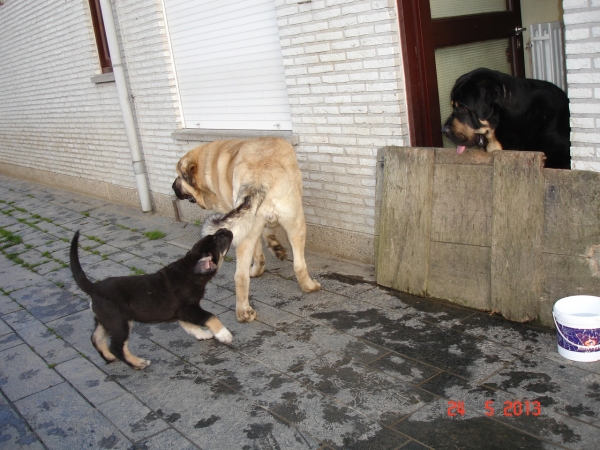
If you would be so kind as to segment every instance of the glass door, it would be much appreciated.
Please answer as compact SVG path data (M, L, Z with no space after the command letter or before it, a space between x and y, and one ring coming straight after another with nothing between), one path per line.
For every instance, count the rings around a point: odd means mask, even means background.
M409 111L411 146L442 146L441 124L451 112L450 92L457 78L463 74L480 67L485 67L519 76L524 76L523 53L520 6L519 0L465 0L458 2L454 0L398 0L400 24L402 39Z

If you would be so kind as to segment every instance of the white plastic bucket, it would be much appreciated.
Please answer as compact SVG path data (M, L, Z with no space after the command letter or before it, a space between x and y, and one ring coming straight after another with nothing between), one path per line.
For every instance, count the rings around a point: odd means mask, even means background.
M559 300L554 304L553 315L557 332L557 346L559 354L570 360L587 362L600 360L600 297L580 295L567 297Z

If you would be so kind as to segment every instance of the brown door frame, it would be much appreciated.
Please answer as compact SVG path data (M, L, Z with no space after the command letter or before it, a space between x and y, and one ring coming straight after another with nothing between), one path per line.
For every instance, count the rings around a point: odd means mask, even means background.
M435 49L447 46L464 44L472 42L510 37L509 56L514 76L524 77L524 61L522 36L515 35L515 27L521 27L520 0L506 0L507 12L492 13L431 20L429 0L397 0L398 16L402 49L408 111L409 137L412 146L427 147L442 147L442 137L440 130L441 119L439 108L439 99L435 61Z

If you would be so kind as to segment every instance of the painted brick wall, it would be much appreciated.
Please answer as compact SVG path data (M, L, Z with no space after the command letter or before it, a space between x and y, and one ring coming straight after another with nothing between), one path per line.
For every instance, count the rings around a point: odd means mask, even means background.
M0 59L2 66L0 73L0 161L27 167L130 187L135 187L129 151L114 83L95 85L89 78L100 71L87 0L52 2L33 0L7 0L0 8Z
M596 171L600 172L600 19L600 0L563 0L565 31L568 95L570 96L572 156L572 167L576 169Z
M294 132L300 141L296 148L304 179L305 212L308 223L372 239L374 231L375 166L377 149L385 145L408 145L397 17L394 0L273 0L277 12ZM4 64L0 76L0 161L50 172L78 176L86 180L105 182L134 192L136 188L115 83L93 84L89 77L100 72L87 0L50 2L7 0L0 8L0 57ZM176 85L161 0L112 0L135 115L152 193L162 195L163 206L168 205L176 160L198 143L173 140L171 133L182 126Z
M169 47L163 8L161 0L113 0L118 29L130 92L133 97L133 105L152 192L168 195L172 195L171 186L175 177L175 166L180 157L188 150L198 144L175 141L171 136L172 132L182 127L177 88Z
M375 165L377 148L389 145L404 145L408 143L397 19L394 1L352 0L275 0L294 131L299 137L298 155L304 179L305 211L308 222L354 232L374 234Z

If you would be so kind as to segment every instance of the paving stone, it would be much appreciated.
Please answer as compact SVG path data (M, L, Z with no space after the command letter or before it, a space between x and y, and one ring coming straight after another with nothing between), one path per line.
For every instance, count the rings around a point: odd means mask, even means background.
M49 364L58 364L78 356L77 351L70 345L62 339L58 338L54 332L41 322L37 320L32 320L27 327L18 329L19 336L41 357Z
M25 309L21 309L14 312L5 315L1 318L15 330L18 331L21 329L31 326L32 324L38 321L34 316Z
M126 250L142 258L150 260L158 264L164 265L175 261L184 256L186 252L180 248L179 248L160 240L156 240L152 241L147 241L130 246Z
M95 448L128 449L133 444L112 424L98 411L88 403L68 384L64 382L58 385L35 394L16 402L15 405L46 446L51 449L72 449Z
M0 448L7 449L43 449L44 447L31 430L28 425L8 403L0 394Z
M197 366L204 372L218 379L232 389L243 394L256 403L269 409L273 408L306 391L308 389L293 378L271 368L252 358L237 352L229 350L205 359Z
M89 308L88 303L68 292L49 282L45 281L42 283L12 292L10 296L21 305L42 322L48 322Z
M284 262L265 252L267 273L250 281L250 301L258 314L255 322L238 324L235 314L235 253L233 249L206 290L203 307L216 314L233 335L233 343L225 345L213 339L198 341L176 323L135 324L128 345L134 354L153 360L149 367L138 372L122 362L106 364L89 341L94 325L88 297L79 290L68 267L70 242L76 229L82 230L81 244L94 251L79 250L81 264L92 279L129 275L131 265L150 273L184 255L198 238L198 227L89 197L0 175L0 199L14 202L14 207L0 202L0 209L16 216L0 214L0 226L12 229L24 242L6 249L30 264L40 263L34 248L45 245L55 261L35 267L41 276L0 255L0 357L10 355L13 361L0 363L0 369L15 372L0 378L3 395L25 396L13 404L0 395L0 442L0 448L28 447L20 439L40 438L43 444L32 439L32 448L204 448L309 448L314 449L353 448L421 450L425 448L595 448L599 429L600 364L570 361L557 354L554 332L508 321L440 300L418 297L375 286L373 270L307 253L309 273L324 286L320 293L302 293L295 278L290 253ZM448 417L449 401L463 402L466 416ZM520 409L527 402L540 401L541 415L532 415ZM149 241L142 233L154 229L167 233L163 239ZM81 305L81 309L60 311L63 303ZM487 401L493 401L494 415L487 416ZM25 310L6 293L19 299Z
M174 429L170 429L156 435L151 437L151 438L140 441L137 445L140 449L147 450L160 450L169 449L192 450L197 450L199 448Z
M136 323L133 328L131 340L139 342L146 340L150 340L190 363L202 366L207 358L217 355L228 350L227 346L213 339L203 340L198 340L194 337L186 333L176 321L171 323L147 324Z
M586 425L579 420L575 420L556 412L553 389L546 391L541 395L531 390L516 392L512 390L504 391L491 388L485 385L477 385L469 380L446 373L442 373L423 384L422 388L450 400L463 402L465 410L488 416L511 427L541 438L545 441L571 448L587 449L595 446L594 441L598 434L598 430ZM541 385L542 381L531 372L531 385ZM580 405L579 412L591 412Z
M362 363L367 364L389 353L388 349L374 345L366 341L344 333L310 320L303 319L282 328L283 331L299 340L313 343L328 351L333 351L354 359Z
M148 437L165 430L171 426L161 419L157 413L149 409L133 396L129 394L125 394L111 400L109 400L98 405L98 409L108 418L130 439L134 442ZM180 448L178 447L162 447L165 448Z
M14 312L20 310L21 306L19 305L7 295L0 293L0 316Z
M356 363L349 358L333 353L328 353L306 364L300 368L293 370L293 376L304 384L309 385L321 392L356 410L360 411L372 418L388 425L394 423L422 407L434 399L434 395L411 386L381 372Z
M600 419L600 375L551 361L539 356L527 354L485 381L485 385L511 393L516 398L532 398L545 397L540 400L544 403L544 407L549 407L560 413L582 421L592 423Z
M369 365L387 374L411 384L417 385L440 373L440 369L435 368L415 360L401 356L393 352L391 352L369 364Z
M95 365L80 356L60 364L55 367L56 371L58 372L86 398L93 404L97 406L103 403L122 396L125 394L124 390L112 380L107 378L105 373L99 370Z
M318 448L318 442L308 434L300 431L283 422L219 382L207 376L192 366L185 366L171 374L169 383L165 382L160 390L154 390L150 393L140 392L138 396L163 419L197 445L203 449L244 448L270 448L301 449Z
M5 293L9 293L16 290L21 289L28 286L32 286L43 282L43 277L29 270L17 265L13 265L11 266L0 266L0 279L2 279L2 288ZM0 258L3 258L1 254Z
M17 346L23 344L23 342L18 335L14 333L5 334L0 337L0 352L4 350L12 348Z
M508 346L522 350L541 352L544 354L551 352L556 352L556 333L548 330L538 329L532 327L521 323L511 322L499 317L480 313L474 314L458 323L453 328L478 337L487 339Z
M4 321L0 319L0 336L3 336L8 334L13 333L13 331Z
M464 416L449 407L447 400L441 399L431 403L395 425L395 429L433 448L442 450L469 449L492 449L499 450L508 448L531 449L547 449L558 448L520 431L470 409L465 408ZM450 417L449 414L456 414Z
M394 449L399 447L408 440L407 438L345 406L344 406L317 392L310 392L289 401L285 404L273 410L273 413L289 421L294 425L306 431L332 448L341 449Z
M404 320L402 312L375 308L358 304L347 303L333 307L326 311L310 314L311 319L322 320L339 329L410 358L425 361L435 367L478 380L484 379L521 355L521 351L514 350L443 327L437 326L416 318Z
M23 344L0 352L0 387L9 400L15 401L63 382L62 378L54 371L48 367L46 363L27 346Z
M220 316L221 320L225 323L228 329L232 332L234 339L230 346L269 365L277 370L286 371L324 354L326 350L313 343L294 340L291 336L255 321L245 324L233 323L234 311L228 311Z

